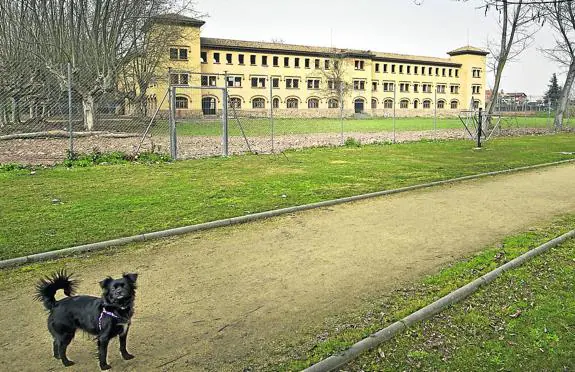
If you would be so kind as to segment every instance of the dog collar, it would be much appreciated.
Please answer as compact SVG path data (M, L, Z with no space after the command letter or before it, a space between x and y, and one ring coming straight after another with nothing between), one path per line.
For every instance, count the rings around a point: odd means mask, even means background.
M104 306L98 320L98 325L100 332L102 329L102 320L105 315L110 316L114 318L119 319L120 317L112 312L106 310Z

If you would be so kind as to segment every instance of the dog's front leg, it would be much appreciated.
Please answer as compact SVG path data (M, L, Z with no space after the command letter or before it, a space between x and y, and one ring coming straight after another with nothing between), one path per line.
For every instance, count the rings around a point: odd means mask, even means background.
M126 329L119 337L120 345L120 351L122 356L124 360L129 360L134 358L134 355L130 354L127 350L127 336L129 329L129 325L125 325Z
M99 363L101 370L107 370L111 368L111 367L107 362L107 350L109 342L109 338L107 337L103 337L98 339L98 349Z

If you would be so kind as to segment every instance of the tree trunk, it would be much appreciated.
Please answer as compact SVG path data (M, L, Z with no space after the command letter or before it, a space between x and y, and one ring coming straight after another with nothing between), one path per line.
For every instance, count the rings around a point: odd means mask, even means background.
M93 97L90 95L83 98L82 102L83 106L83 116L85 129L88 131L94 131L95 119L96 103Z
M562 89L560 97L558 101L558 105L555 116L554 123L555 130L562 130L563 126L563 118L569 102L569 97L572 86L575 79L575 58L572 58L564 85Z
M11 103L11 122L14 124L20 123L19 106L19 101L18 99L14 97L10 97Z

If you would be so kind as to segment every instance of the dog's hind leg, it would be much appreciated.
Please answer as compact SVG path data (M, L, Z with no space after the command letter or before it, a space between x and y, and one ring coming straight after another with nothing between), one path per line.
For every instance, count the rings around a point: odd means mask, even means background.
M64 366L68 367L74 365L74 362L68 359L66 355L67 348L68 346L71 342L74 337L74 332L70 332L72 333L67 333L59 335L58 336L57 345L54 345L58 348L59 356Z
M122 356L124 360L129 360L134 358L134 355L130 354L127 350L127 336L129 328L128 329L127 327L125 332L119 336L120 346L120 351Z
M60 359L60 357L58 345L58 342L55 338L53 341L53 354L54 358L59 359Z
M111 368L111 367L107 362L107 351L109 340L107 337L103 337L99 339L98 340L98 350L99 362L101 370L107 370Z

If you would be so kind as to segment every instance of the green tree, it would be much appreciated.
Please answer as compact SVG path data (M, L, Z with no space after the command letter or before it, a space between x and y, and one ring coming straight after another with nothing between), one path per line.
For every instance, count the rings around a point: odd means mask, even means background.
M561 95L561 90L562 90L561 86L559 86L557 78L555 73L553 73L549 83L548 89L544 96L544 101L547 102L551 101L552 104L556 104L558 101Z

